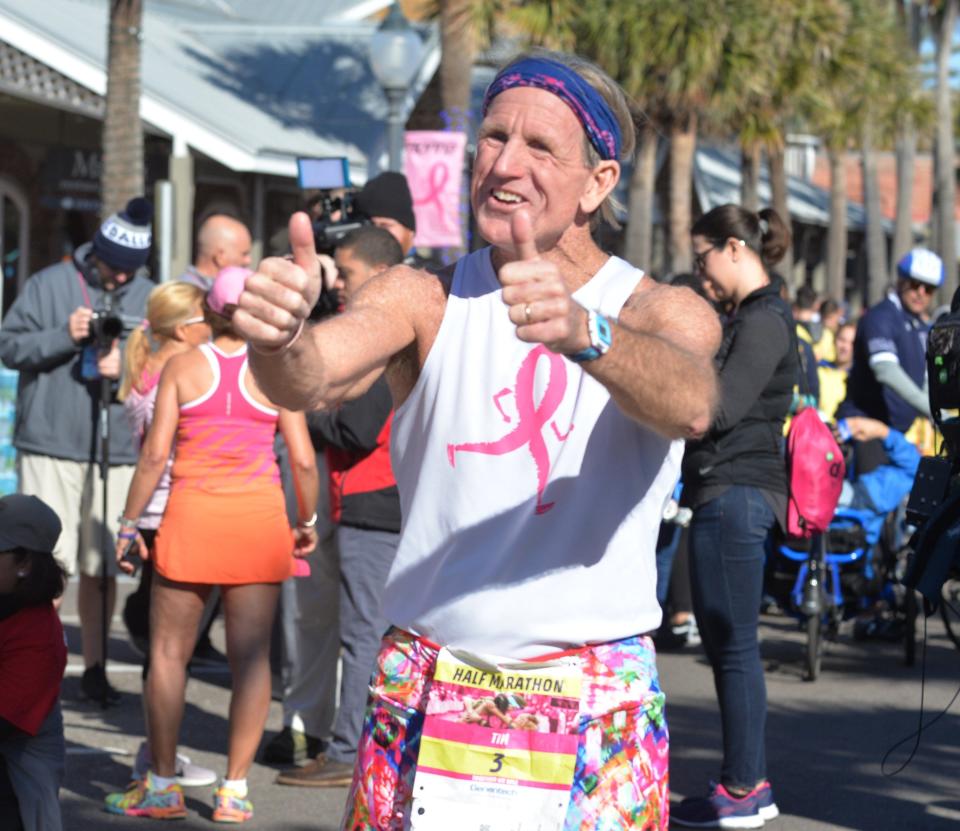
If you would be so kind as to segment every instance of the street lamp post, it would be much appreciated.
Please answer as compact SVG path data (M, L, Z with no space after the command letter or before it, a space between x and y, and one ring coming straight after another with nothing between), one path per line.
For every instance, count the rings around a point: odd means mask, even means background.
M386 17L371 38L370 47L370 59L373 73L384 90L388 101L389 153L389 170L402 172L403 136L403 103L410 85L420 65L422 52L422 43L420 37L410 25L398 4L394 3Z

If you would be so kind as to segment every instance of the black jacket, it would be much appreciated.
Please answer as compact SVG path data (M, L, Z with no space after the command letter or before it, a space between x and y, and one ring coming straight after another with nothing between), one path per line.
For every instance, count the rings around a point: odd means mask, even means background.
M790 406L797 375L796 335L791 310L779 296L780 282L775 279L771 284L755 291L745 298L732 318L725 324L722 343L715 360L719 373L720 399L713 423L705 438L687 444L683 465L684 503L699 505L698 494L708 488L737 484L748 485L786 494L787 486L783 447L783 425Z
M381 376L362 396L331 411L313 412L307 414L308 429L315 449L326 451L330 474L331 520L345 526L398 533L402 524L399 495L390 464L389 438L392 419L392 398L385 377Z

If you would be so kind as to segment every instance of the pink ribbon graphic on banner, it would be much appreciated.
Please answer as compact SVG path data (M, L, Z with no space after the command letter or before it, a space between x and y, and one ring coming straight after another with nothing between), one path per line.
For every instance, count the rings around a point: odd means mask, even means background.
M462 244L460 227L464 153L467 135L459 131L409 131L405 135L404 171L410 187L417 224L416 246L438 247L458 246Z
M420 196L413 195L414 208L430 206L436 213L437 230L446 234L450 230L447 224L448 218L445 214L445 209L442 199L444 190L450 178L450 169L442 163L436 163L431 166L425 180L420 182L429 189Z
M527 446L535 464L538 484L536 514L544 514L554 506L555 502L543 503L543 496L547 483L550 465L549 453L543 431L548 422L559 441L564 441L573 429L573 424L562 434L552 418L562 401L567 386L567 368L564 358L540 345L532 350L522 362L517 374L514 391L518 420L516 427L500 439L491 441L448 444L447 451L450 464L455 467L456 452L472 452L490 455L503 455ZM538 406L534 400L536 367L540 358L546 358L550 364L546 389ZM500 406L500 399L510 390L502 390L493 397L494 404L505 421L512 421Z

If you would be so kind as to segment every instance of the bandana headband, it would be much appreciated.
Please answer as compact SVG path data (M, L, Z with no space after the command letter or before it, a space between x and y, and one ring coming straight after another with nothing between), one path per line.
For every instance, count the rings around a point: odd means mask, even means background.
M485 116L493 99L506 90L519 87L532 87L545 90L557 96L571 108L586 132L590 143L604 160L619 160L622 137L619 123L605 99L577 73L559 62L542 58L526 58L509 66L500 72L488 88L483 103L483 115Z

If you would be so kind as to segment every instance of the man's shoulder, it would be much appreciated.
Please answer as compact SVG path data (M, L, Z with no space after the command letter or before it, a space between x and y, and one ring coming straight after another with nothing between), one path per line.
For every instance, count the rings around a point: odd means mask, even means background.
M384 293L388 295L398 295L403 301L415 304L425 301L442 302L446 295L442 274L433 273L425 269L417 268L404 264L398 264L388 269L375 278L378 285L378 293Z
M28 282L32 282L37 286L69 279L76 280L79 273L72 261L68 259L64 259L50 264L32 274L29 278Z

